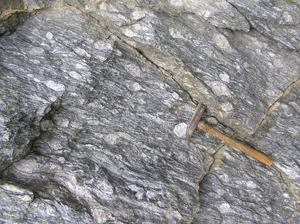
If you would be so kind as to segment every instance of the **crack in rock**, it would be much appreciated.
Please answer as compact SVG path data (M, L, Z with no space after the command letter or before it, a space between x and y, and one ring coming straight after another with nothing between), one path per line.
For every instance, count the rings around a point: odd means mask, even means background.
M272 111L285 95L287 95L290 90L291 89L292 89L294 85L298 84L300 81L300 77L297 78L297 79L290 84L283 90L282 95L273 102L271 106L269 106L265 115L259 124L257 128L253 133L253 134L265 123L269 116L269 115Z
M281 171L280 167L277 166L279 165L274 164L272 167L279 173L282 179L291 193L295 199L297 203L300 203L300 197L299 192L297 192L296 188L292 183L290 179L284 174L285 173Z

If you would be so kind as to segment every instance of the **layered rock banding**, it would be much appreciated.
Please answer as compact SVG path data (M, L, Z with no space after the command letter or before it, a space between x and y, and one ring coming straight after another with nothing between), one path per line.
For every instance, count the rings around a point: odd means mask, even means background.
M2 3L0 31L0 93L1 176L0 185L1 202L0 221L6 223L28 223L51 222L86 223L298 223L300 215L300 152L299 148L300 84L299 26L300 10L298 1L219 1L131 1L68 0L60 1L37 0L29 1L15 0ZM200 131L195 132L189 146L185 144L185 129L197 103L203 103L208 109L203 119L217 129L244 142L274 159L272 166L268 167Z

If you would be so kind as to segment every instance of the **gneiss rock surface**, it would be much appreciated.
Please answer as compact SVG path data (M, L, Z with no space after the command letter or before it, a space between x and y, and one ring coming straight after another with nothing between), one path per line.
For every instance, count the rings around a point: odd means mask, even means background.
M192 223L210 223L214 224L221 223L241 223L245 224L256 223L298 223L300 218L299 206L294 196L291 192L288 185L282 177L281 173L277 171L275 167L267 167L258 163L252 159L250 159L240 152L231 148L226 150L225 155L222 159L223 162L212 171L204 177L200 184L200 209Z
M4 182L0 181L0 192L1 198L0 202L1 208L0 215L1 213L1 222L8 223L41 223L46 221L48 223L92 223L94 222L91 216L83 210L81 212L79 207L74 206L74 208L69 207L62 203L58 202L55 200L44 199L40 198L36 198L34 192L9 182Z
M0 3L0 36L4 35L8 35L15 31L17 27L21 25L33 14L37 11L41 10L42 9L47 8L52 6L52 4L57 3L56 1L48 0L1 0Z
M190 220L199 207L198 183L212 161L205 150L200 151L197 145L187 146L184 141L186 122L192 114L194 105L187 94L173 80L166 77L152 64L147 61L135 50L113 37L108 38L108 32L94 20L76 9L64 8L45 12L31 18L11 36L2 38L0 44L2 51L1 59L2 66L22 80L24 84L5 92L3 112L7 112L9 119L3 121L3 127L9 128L22 136L24 149L30 143L32 130L23 128L20 118L14 116L10 109L13 104L19 105L13 99L21 99L29 107L13 108L28 115L27 123L39 118L39 113L44 115L43 121L39 121L40 129L33 144L31 153L21 160L10 165L3 174L4 179L14 181L30 189L40 201L35 203L47 203L47 200L55 200L48 206L52 208L65 203L68 209L62 212L59 218L65 220L64 213L74 212L80 217L87 215L85 211L79 214L73 210L73 206L84 207L95 221L101 223L108 221L135 222L180 222ZM17 216L14 210L6 209L0 219L15 222L22 219L31 223L32 217L24 212ZM29 214L35 213L36 205L28 202L34 198L29 191L28 201L20 203L20 210L27 204ZM8 133L7 141L11 141L9 148L13 149L19 146L14 133ZM2 72L2 77L8 80L15 78ZM47 215L38 210L41 219L47 219ZM51 104L50 111L41 108ZM11 125L20 121L20 125L16 127Z
M299 15L299 4L295 1L224 1L159 1L127 0L123 1L73 0L57 1L34 0L30 1L6 1L1 12L1 34L11 34L0 37L0 166L1 176L0 189L1 201L0 222L17 223L63 222L70 223L272 223L299 223L300 213L300 174L299 136L300 96ZM195 101L205 104L208 109L203 119L216 128L250 145L274 159L273 165L268 167L200 131L196 130L188 147L184 142L185 128L195 108Z
M228 0L238 11L245 16L253 28L256 29L263 34L287 46L291 49L296 50L300 50L300 4L299 0L295 0L257 1L254 5L252 2L245 0Z
M204 177L200 184L200 210L196 215L193 223L219 223L223 222L228 223L298 223L300 219L300 170L299 161L300 155L299 144L300 110L299 106L300 84L299 80L289 87L284 94L269 110L268 116L263 124L250 139L249 139L256 148L264 149L265 153L271 155L274 160L273 166L269 167L264 166L238 152L233 149L224 149L224 158L222 158L223 163Z
M266 114L268 109L282 94L287 87L299 77L300 63L299 53L293 52L284 44L265 37L265 33L252 29L246 34L242 32L232 32L238 28L220 26L215 27L203 16L185 10L180 13L172 12L173 16L169 14L166 7L154 2L151 8L144 8L121 1L106 1L92 7L79 7L106 25L115 33L127 43L140 50L146 57L157 65L171 74L173 78L192 96L194 100L205 104L209 109L211 115L240 133L253 134ZM222 1L229 10L223 12L230 15L236 11L228 2ZM234 17L233 22L240 23L240 17ZM300 10L294 4L291 9ZM209 10L214 11L214 6ZM177 5L173 6L179 10Z

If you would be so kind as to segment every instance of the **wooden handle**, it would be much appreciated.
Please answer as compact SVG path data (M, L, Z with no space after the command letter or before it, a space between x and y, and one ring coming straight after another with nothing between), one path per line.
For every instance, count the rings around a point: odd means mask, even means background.
M214 136L230 145L239 150L252 157L269 166L272 164L273 160L273 159L267 156L260 152L259 152L252 148L243 144L240 142L226 135L211 127L205 123L201 121L200 121L197 126L200 129Z

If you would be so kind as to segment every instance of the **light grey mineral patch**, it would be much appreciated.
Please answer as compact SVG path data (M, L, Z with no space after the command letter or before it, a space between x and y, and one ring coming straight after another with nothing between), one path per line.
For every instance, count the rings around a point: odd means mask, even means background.
M187 124L185 123L181 123L179 124L178 124L174 127L173 131L177 136L181 138L185 138L186 134Z

